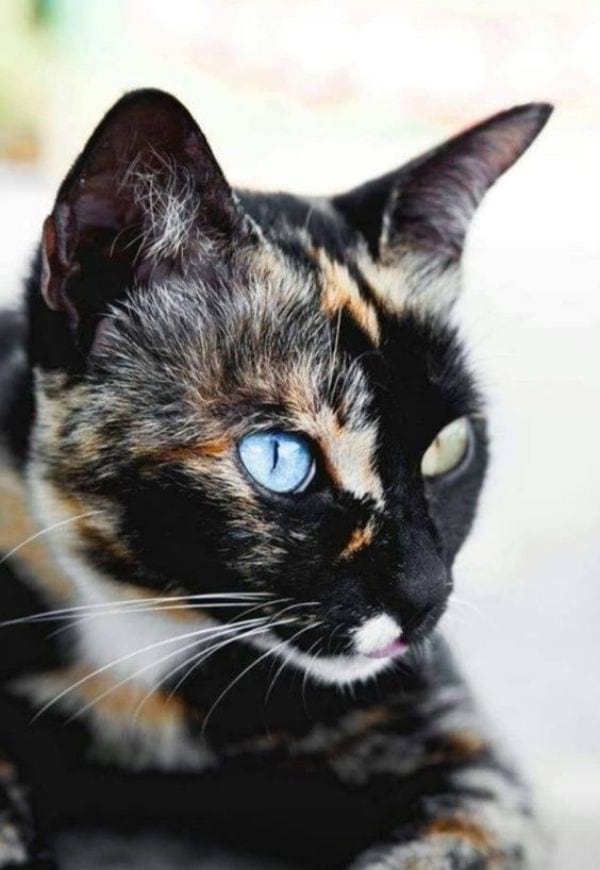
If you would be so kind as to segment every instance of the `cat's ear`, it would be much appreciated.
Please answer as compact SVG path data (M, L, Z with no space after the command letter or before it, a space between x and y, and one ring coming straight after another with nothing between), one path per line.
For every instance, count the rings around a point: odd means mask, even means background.
M242 221L230 188L201 130L185 107L172 96L157 90L143 90L130 93L117 102L100 123L60 188L53 210L43 226L41 291L49 309L67 313L72 331L92 330L100 314L128 288L145 284L162 277L168 270L184 267L187 253L195 243L196 250L231 243Z
M385 265L392 266L400 262L406 253L422 252L442 268L457 261L461 256L468 227L475 211L487 190L524 152L542 129L553 109L546 103L532 103L504 111L475 126L397 170L333 199L334 204L352 225L364 235L373 257Z

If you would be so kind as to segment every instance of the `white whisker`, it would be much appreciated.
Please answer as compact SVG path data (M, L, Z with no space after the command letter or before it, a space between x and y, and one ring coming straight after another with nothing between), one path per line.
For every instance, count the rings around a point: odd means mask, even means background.
M268 625L239 633L218 643L191 656L171 670L155 684L151 691L147 693L138 706L134 714L134 720L149 697L183 667L189 667L169 693L168 699L169 701L181 686L202 663L213 654L226 646L254 635L272 630L273 625ZM289 624L294 620L285 620L274 625Z
M137 608L117 608L90 613L74 618L68 615L45 620L38 620L38 622L63 621L69 621L70 624L55 631L49 636L53 637L72 628L102 617L119 616L128 616L136 614L160 614L166 612L183 610L188 612L197 611L210 611L222 609L237 609L244 606L248 602L209 602L202 604L190 604L141 606ZM261 603L243 611L239 617L261 608L265 605Z
M172 651L159 659L145 666L124 678L101 693L73 714L67 720L67 724L80 717L106 697L130 681L135 679L157 665L196 646L199 641L195 640L190 643L178 648L177 650ZM229 634L235 632L235 636L229 640L237 640L242 636L239 630L239 626L231 626L227 630L222 632L222 634ZM143 698L144 702L157 690L159 683ZM267 632L269 628L262 626L257 626L255 633Z
M172 643L192 637L196 638L200 636L211 632L218 635L219 631L226 631L227 629L220 628L214 627L200 629L170 638L165 639L136 650L121 657L99 668L93 672L85 676L67 688L62 691L50 701L45 704L35 715L32 720L33 723L52 706L69 693L93 678L102 674L120 664L137 656L168 644ZM265 621L265 616L251 620L244 621L247 625ZM158 663L153 662L152 666Z
M215 593L204 595L164 596L152 598L140 598L124 600L116 600L109 602L81 605L54 610L6 621L0 623L0 628L17 625L22 623L51 621L69 619L72 615L88 611L99 611L110 608L122 608L124 612L135 612L152 604L168 604L179 601L196 601L200 599L210 601L217 599L234 600L239 600L241 604L256 600L257 596L265 596L269 593Z
M31 535L12 549L0 559L0 566L4 563L28 544L58 528L69 524L81 519L101 513L100 511L94 511L83 513L55 523Z
M181 679L177 684L171 694L172 695L191 674L195 668L199 666L203 660L202 658L198 661L191 663L198 657L194 656L187 661L191 666L189 670L185 673ZM314 601L312 602L302 602L294 604L282 609L274 618L279 619L288 611L296 607L301 607L318 606L319 602ZM313 625L301 630L292 637L289 642L302 633ZM265 699L265 703L267 702L270 691L270 689ZM280 599L277 604L288 599ZM275 678L276 679L280 672L278 671ZM274 624L276 625L282 624L278 622ZM270 628L275 627L271 623ZM197 655L202 656L202 652Z
M296 608L308 607L312 607L319 606L321 602L315 601L310 601L308 602L303 602L295 603L287 607L282 610L277 614L277 618L279 618L289 611Z
M266 658L270 655L274 654L281 647L288 644L288 640L283 640L274 647L271 648L260 656L233 679L218 697L209 710L204 720L202 728L202 734L204 734L210 717L218 705L237 683L250 671ZM310 628L317 628L322 622L317 622L305 627L307 631Z
M49 637L54 638L63 633L81 626L88 622L104 616L118 616L136 614L151 614L156 613L160 614L166 611L180 610L191 611L198 610L202 612L210 610L231 608L236 609L244 606L248 601L238 602L209 602L198 604L164 605L124 609L116 608L114 610L97 612L72 619L68 616L59 617L63 620L69 620L69 624L50 633ZM258 603L242 611L237 618L241 619L251 613L264 607L266 603L270 605L282 603L290 599L282 598L271 601ZM265 615L265 620L269 617Z
M74 713L67 719L67 723L71 722L81 717L89 710L109 695L116 691L126 684L140 676L154 666L184 652L197 645L197 641L194 641L176 649L152 663L143 667L106 689ZM238 640L241 636L237 626L235 628L232 626L227 633L236 632L235 637L229 639L233 641ZM146 694L142 700L144 704L148 699L157 689L158 685ZM256 633L268 631L269 629L262 627L256 628ZM139 712L137 708L134 714L134 721Z
M265 698L265 705L267 704L276 682L293 655L294 651L293 646L284 658L281 664L270 683ZM295 638L303 632L298 632L297 634L293 635L290 639L286 641L288 645L291 645ZM305 631L315 626L312 624L302 630Z
M456 605L468 609L478 614L481 614L481 608L468 600L457 596L453 592L449 600L449 606Z
M310 666L305 668L302 684L302 696L303 706L306 710L306 690L308 677L310 673ZM323 642L322 638L318 638L311 646L308 651L309 660L316 660L318 652L311 656L313 649L321 642L321 648Z

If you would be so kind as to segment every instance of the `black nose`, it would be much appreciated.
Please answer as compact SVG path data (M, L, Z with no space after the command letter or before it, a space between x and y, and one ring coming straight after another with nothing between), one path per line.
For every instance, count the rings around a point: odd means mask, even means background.
M406 601L402 602L398 608L398 614L400 623L402 630L402 637L408 644L423 637L434 628L445 609L446 604L445 600L427 604L421 607L417 607Z
M393 595L393 606L399 617L404 637L407 641L421 637L431 630L444 612L452 584L449 570L434 546L420 547L403 565L401 574L394 586Z
M387 607L399 620L404 640L416 639L431 630L444 611L451 588L451 562L439 533L429 514L429 506L423 494L408 482L406 490L399 491L386 518L389 522L385 527L387 547L377 567L377 571L371 574Z

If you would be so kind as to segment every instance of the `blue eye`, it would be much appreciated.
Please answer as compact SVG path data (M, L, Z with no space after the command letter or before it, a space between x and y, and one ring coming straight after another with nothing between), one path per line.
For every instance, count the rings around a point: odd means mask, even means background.
M308 441L300 435L277 431L254 432L242 438L238 446L240 458L246 469L257 482L274 492L281 493L301 492L306 488L312 479L315 469L315 461L312 449Z

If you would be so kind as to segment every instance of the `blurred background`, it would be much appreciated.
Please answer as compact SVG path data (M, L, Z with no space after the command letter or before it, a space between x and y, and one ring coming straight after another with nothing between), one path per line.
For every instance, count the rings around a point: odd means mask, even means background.
M173 91L196 115L232 183L324 193L339 190L390 169L466 125L515 103L541 99L556 103L556 112L538 142L489 195L474 222L465 259L466 287L460 313L482 381L489 393L493 440L493 462L476 529L457 566L457 599L445 624L498 732L509 740L537 786L538 799L558 846L555 867L561 870L598 867L600 842L600 251L597 209L600 191L600 3L596 0L302 0L1 0L0 5L0 305L12 302L58 183L101 115L125 89L152 85Z

